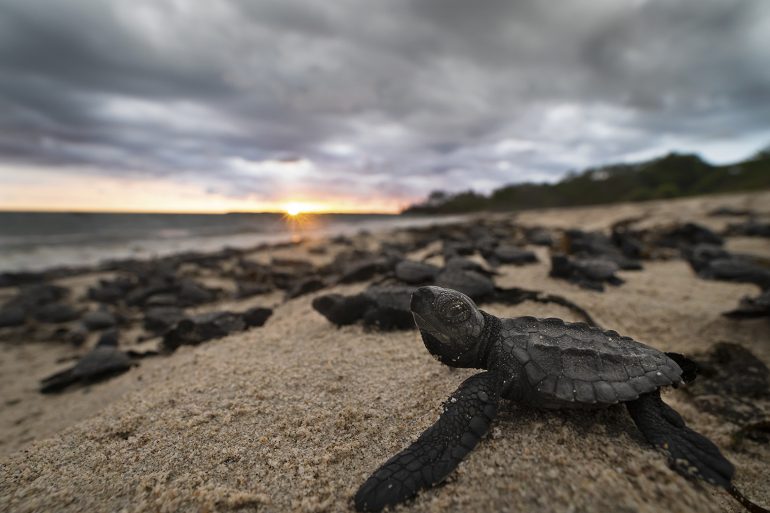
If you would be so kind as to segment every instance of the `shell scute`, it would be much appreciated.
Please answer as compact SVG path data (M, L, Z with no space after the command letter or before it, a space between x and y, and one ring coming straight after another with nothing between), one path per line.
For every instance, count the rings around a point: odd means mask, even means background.
M525 366L526 379L532 387L541 393L563 401L612 403L634 399L639 395L680 381L682 371L677 364L662 352L627 337L620 336L614 331L603 331L597 328L550 319L540 320L530 317L505 320L507 334L514 343L504 342L509 354Z
M575 392L575 400L579 402L588 403L596 403L596 397L592 383L587 381L581 380L575 380L573 381Z

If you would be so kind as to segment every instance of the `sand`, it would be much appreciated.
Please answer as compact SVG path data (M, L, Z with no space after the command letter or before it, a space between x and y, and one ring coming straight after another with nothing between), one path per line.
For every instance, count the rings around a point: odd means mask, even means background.
M276 511L330 512L352 510L351 497L366 477L390 456L408 444L437 418L443 401L472 371L443 367L427 353L416 331L387 333L365 331L360 325L336 328L311 309L311 299L324 291L284 303L276 295L222 306L231 307L259 304L277 307L265 326L194 347L183 347L171 356L143 360L141 365L112 380L55 396L40 396L36 381L63 366L58 360L78 355L75 349L53 344L0 344L0 408L0 511ZM444 485L423 493L398 511L623 512L741 512L741 507L721 490L688 481L667 468L663 457L646 445L622 406L598 412L546 412L505 403L490 435L465 460ZM621 273L627 284L600 294L549 278L544 249L537 249L543 263L520 268L504 266L497 283L560 293L584 307L601 324L666 351L698 353L723 340L741 344L770 365L770 324L765 320L731 321L719 315L758 290L754 286L701 280L680 260L645 262L645 271ZM706 217L708 210L725 205L770 211L769 192L638 204L525 212L516 217L521 224L602 229L618 219L646 214L651 225L693 219L718 229L734 219ZM731 437L737 426L698 409L686 393L674 389L663 396L693 428L715 441L737 468L735 484L760 505L770 505L770 449L765 443L732 448ZM576 320L572 313L558 306L527 303L512 307L491 304L486 310L502 316L531 315ZM758 238L730 238L727 248L770 257L770 241ZM364 289L362 284L334 288L343 294ZM74 279L85 286L96 277L83 276ZM287 252L304 255L309 244Z

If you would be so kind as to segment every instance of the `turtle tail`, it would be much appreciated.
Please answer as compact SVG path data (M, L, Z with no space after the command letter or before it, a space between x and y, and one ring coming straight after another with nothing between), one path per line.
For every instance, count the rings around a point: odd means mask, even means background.
M697 363L681 354L672 352L666 352L665 354L675 362L682 370L682 375L681 377L684 382L688 384L695 380L700 370Z

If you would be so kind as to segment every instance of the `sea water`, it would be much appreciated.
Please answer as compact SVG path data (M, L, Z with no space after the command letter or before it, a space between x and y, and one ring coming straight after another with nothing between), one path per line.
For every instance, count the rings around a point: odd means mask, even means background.
M128 258L149 258L187 251L215 251L226 247L247 248L263 243L278 243L300 238L316 238L340 235L351 235L364 230L375 233L400 227L421 226L451 222L459 217L425 217L373 214L316 214L291 217L280 214L263 213L211 214L140 214L0 212L0 271L33 271L54 267L91 265L108 260Z

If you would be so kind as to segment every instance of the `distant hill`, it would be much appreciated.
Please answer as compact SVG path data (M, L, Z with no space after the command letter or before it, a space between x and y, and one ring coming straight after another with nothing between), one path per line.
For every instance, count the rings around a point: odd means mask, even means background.
M551 207L574 206L670 198L715 193L732 192L770 188L770 148L743 162L722 166L713 166L696 155L672 153L650 161L634 164L619 164L587 169L580 174L572 173L557 183L527 183L508 185L495 190L488 196L469 191L453 194L436 191L432 193L425 202L410 206L403 213L423 213L427 214L458 213L485 210L501 211Z

